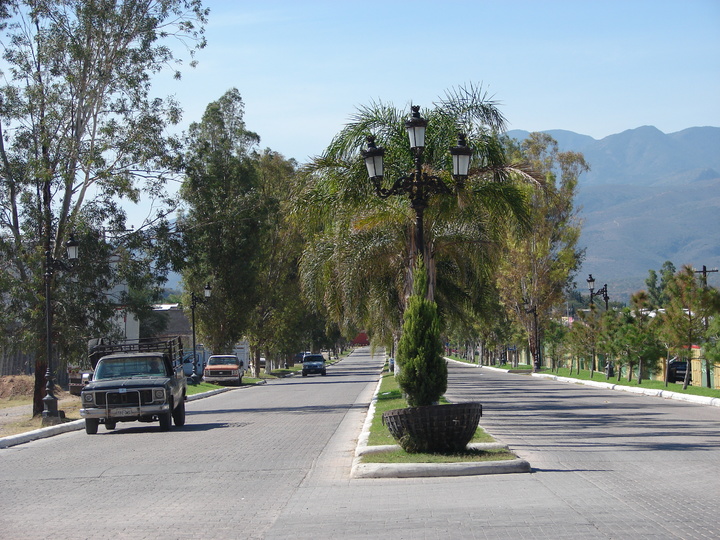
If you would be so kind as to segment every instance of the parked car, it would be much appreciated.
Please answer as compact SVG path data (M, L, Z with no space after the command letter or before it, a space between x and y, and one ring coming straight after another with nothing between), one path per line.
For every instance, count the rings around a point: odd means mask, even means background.
M209 357L203 373L205 382L214 383L228 383L241 385L245 367L242 361L240 361L236 355L213 355Z
M685 378L687 370L687 361L681 360L674 358L669 361L668 366L668 382L683 382Z
M302 376L304 377L310 374L320 374L325 377L326 373L325 359L322 354L306 354L303 358Z

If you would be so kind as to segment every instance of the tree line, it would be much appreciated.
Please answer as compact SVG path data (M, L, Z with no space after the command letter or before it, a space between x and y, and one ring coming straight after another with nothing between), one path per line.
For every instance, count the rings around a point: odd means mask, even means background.
M704 379L693 382L708 387L714 386L711 380L715 364L720 361L720 351L718 347L720 299L716 288L708 286L705 277L690 266L684 266L678 271L670 260L663 264L660 282L656 271L650 270L646 281L647 289L633 294L629 306L619 306L606 310L594 305L577 312L577 319L570 327L554 320L546 342L547 360L545 364L553 370L561 365L579 371L582 365L592 373L608 367L618 380L624 375L628 381L635 380L639 383L650 374L664 373L666 386L669 381L671 359L688 362L682 387L687 388L691 380L691 361L694 347L702 348L701 360L705 373ZM600 357L606 361L601 366Z
M378 198L359 155L368 134L386 148L386 177L398 177L412 168L412 156L403 128L408 108L377 101L361 107L318 156L304 165L260 145L261 137L245 125L241 92L233 87L209 102L202 117L181 134L176 128L183 112L173 98L153 95L152 78L168 70L180 79L182 60L204 46L209 11L200 0L98 2L48 1L4 2L0 8L4 81L0 88L0 317L2 349L26 352L35 358L36 409L40 408L45 367L45 259L60 260L70 235L80 242L82 259L74 268L53 273L50 282L55 366L83 359L88 338L118 334L113 320L118 311L135 313L151 328L152 306L162 298L168 271L182 273L184 306L209 283L213 296L197 308L197 334L214 351L229 350L238 339L248 339L255 354L254 370L259 371L260 356L279 362L304 349L337 347L364 329L375 344L394 349L400 340L403 315L413 288L414 212L404 197ZM428 121L424 168L453 188L451 194L430 196L424 217L427 293L436 303L443 336L457 341L502 344L524 342L539 357L539 343L552 344L559 312L575 289L574 280L585 253L578 243L581 224L573 203L579 177L590 168L581 153L561 152L551 136L535 133L522 143L505 138L505 120L498 106L479 85L452 88L422 110ZM450 177L448 150L460 130L473 150L470 174L461 186ZM152 209L140 227L129 228L126 203L143 202ZM667 289L658 285L646 292L652 302ZM616 358L635 356L627 347Z

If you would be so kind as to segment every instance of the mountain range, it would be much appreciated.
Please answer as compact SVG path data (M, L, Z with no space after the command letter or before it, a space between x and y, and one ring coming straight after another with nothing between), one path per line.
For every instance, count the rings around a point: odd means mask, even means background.
M659 271L664 261L670 261L679 269L684 266L720 268L720 127L693 127L667 135L653 126L643 126L597 140L589 136L563 130L544 131L557 141L560 150L581 152L592 169L579 178L576 205L583 223L580 246L586 248L586 256L581 270L576 278L578 289L585 291L587 274L592 273L596 280L596 289L607 283L610 299L627 302L632 293L646 288L645 281L651 269ZM511 138L523 140L530 134L525 130L512 130L507 133ZM709 285L720 286L720 272L708 275Z

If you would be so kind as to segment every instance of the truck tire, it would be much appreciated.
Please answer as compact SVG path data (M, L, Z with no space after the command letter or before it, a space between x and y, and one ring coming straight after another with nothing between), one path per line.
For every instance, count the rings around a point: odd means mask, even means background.
M185 407L185 401L181 400L180 404L174 409L172 415L175 426L179 427L185 425L185 418L186 414Z
M172 423L172 411L168 411L159 415L159 419L160 427L161 431L167 431L171 429Z
M87 434L92 435L97 434L98 430L99 423L99 419L95 418L85 418L85 429Z

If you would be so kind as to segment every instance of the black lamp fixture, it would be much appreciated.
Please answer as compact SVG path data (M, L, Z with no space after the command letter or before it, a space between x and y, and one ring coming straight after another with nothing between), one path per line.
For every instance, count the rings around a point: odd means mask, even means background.
M416 255L424 255L423 212L427 205L429 196L433 194L448 194L452 192L449 186L439 177L422 172L422 156L425 145L425 134L428 123L420 114L420 106L411 106L412 114L405 124L415 161L415 167L413 173L398 178L390 188L383 188L384 168L383 160L385 148L376 146L374 135L366 138L368 146L362 153L370 179L374 185L376 193L382 199L395 195L407 195L416 214ZM466 145L466 135L458 134L458 145L449 149L453 160L453 169L452 174L455 180L457 189L462 189L469 172L470 161L473 151Z
M199 305L207 302L211 296L212 287L207 283L204 289L204 297L200 297L193 292L191 292L191 306L192 328L193 352L193 379L197 381L201 378L198 372L198 364L196 342L195 319L195 308Z
M46 326L46 394L43 400L42 425L51 425L59 423L61 418L58 408L58 400L54 393L53 364L53 350L52 337L53 333L52 288L52 279L56 270L71 271L79 258L79 244L72 233L65 244L66 250L66 262L61 259L57 259L52 256L52 250L48 248L45 253L45 304Z
M594 291L595 280L590 273L587 281L590 293L590 305L593 306L594 304L593 298L601 295L604 300L606 310L608 310L609 302L609 298L608 293L607 284L597 291Z

